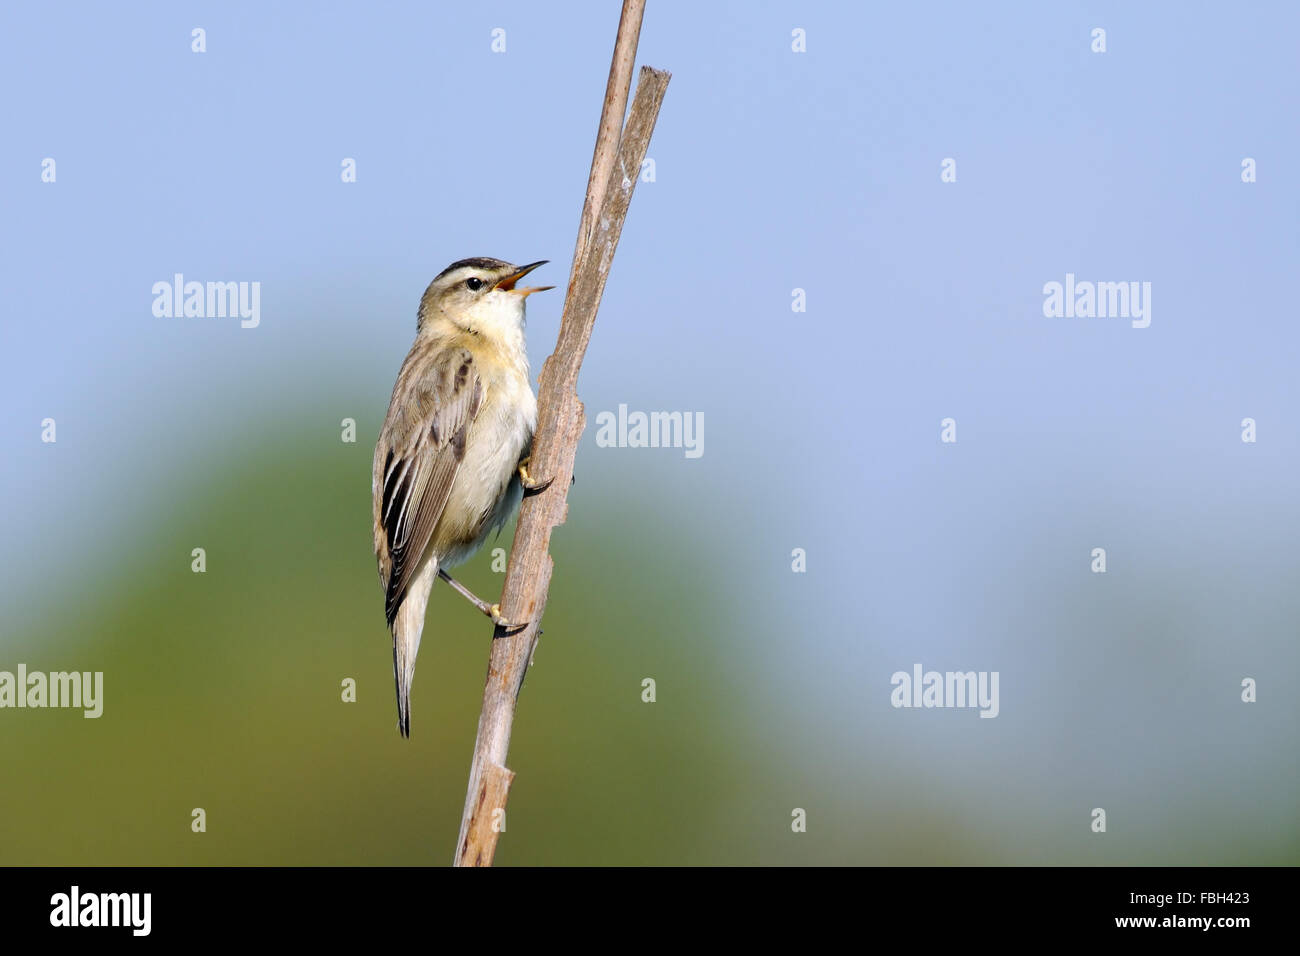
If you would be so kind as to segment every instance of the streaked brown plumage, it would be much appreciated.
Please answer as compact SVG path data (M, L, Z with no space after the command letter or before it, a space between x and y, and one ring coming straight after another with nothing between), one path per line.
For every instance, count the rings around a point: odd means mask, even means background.
M409 737L409 696L429 592L440 571L460 563L475 553L489 534L508 520L523 494L518 466L528 453L536 420L536 400L531 388L523 331L525 297L536 289L515 289L515 282L539 263L520 268L496 259L478 258L455 262L432 281L421 302L416 340L401 367L375 451L372 483L375 550L393 644L400 731Z

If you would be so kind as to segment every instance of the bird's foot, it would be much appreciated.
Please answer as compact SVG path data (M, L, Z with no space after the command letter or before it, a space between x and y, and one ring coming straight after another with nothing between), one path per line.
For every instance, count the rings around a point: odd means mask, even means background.
M526 494L536 494L546 490L553 482L553 477L540 481L533 478L530 474L527 467L531 459L526 457L518 466L519 477Z
M527 624L520 624L511 622L502 617L500 604L493 604L485 609L484 612L493 622L497 626L507 630L516 630L525 627Z
M489 604L480 598L450 575L444 568L438 568L438 576L444 580L455 590L464 597L482 613L491 619L496 626L509 630L516 630L526 625L509 622L502 616L500 604Z

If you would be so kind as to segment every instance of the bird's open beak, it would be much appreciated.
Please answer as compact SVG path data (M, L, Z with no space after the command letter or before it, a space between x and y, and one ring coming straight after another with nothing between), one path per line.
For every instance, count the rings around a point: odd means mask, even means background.
M521 267L498 282L494 288L498 290L510 292L525 297L535 292L545 291L554 288L554 286L516 288L517 281L535 269L547 263L549 260L542 260Z

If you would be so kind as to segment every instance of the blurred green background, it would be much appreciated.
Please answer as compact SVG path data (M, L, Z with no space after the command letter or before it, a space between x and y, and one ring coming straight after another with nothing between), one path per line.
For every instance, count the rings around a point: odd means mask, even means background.
M1279 753L1276 766L1241 766L1219 745L1207 755L1192 726L1177 730L1185 745L1127 748L1123 741L1167 709L1135 680L1120 679L1119 707L1105 705L1109 655L1164 667L1160 640L1135 653L1119 638L1077 638L1093 668L1047 667L1028 693L1004 661L1000 719L981 721L970 711L896 711L887 706L891 652L872 636L871 601L846 599L831 607L809 599L782 554L752 554L760 535L727 512L750 507L717 491L686 502L672 486L672 467L638 469L631 453L594 449L588 430L568 519L554 537L555 573L540 646L522 694L509 763L517 775L498 864L1295 862L1296 832L1289 804L1295 755ZM181 477L153 490L144 516L107 523L105 540L77 555L58 598L52 590L25 631L5 643L6 665L105 672L105 716L92 721L69 709L1 713L0 862L28 864L445 864L454 848L485 671L490 625L442 584L436 587L417 670L412 738L404 742L396 732L390 652L369 538L369 466L382 398L371 394L356 444L343 443L336 422L292 407L277 412L277 431L217 435ZM1157 633L1176 633L1184 614L1159 594L1123 596ZM492 572L490 547L510 545L511 527L466 567L462 578L481 594L496 595L503 576ZM1061 593L1022 614L1086 618L1086 598ZM1244 734L1256 710L1233 703L1232 688L1211 716ZM1115 839L1090 836L1085 816L1094 804L1107 806ZM844 627L860 629L864 663L834 644ZM809 811L808 833L790 832L794 807ZM207 573L192 573L190 550L207 549ZM189 830L193 807L207 810L207 833ZM656 678L658 702L641 702L642 678ZM782 643L803 665L772 666ZM342 702L340 683L357 680L357 703ZM1240 815L1242 794L1253 794L1256 815ZM1105 711L1119 709L1124 727L1108 729ZM1021 712L1054 713L1045 724ZM1270 816L1291 826L1270 832ZM1271 777L1281 789L1258 794Z
M178 482L152 495L149 522L116 532L70 600L52 600L28 632L5 642L6 657L36 670L83 669L105 672L105 716L91 721L75 710L8 710L0 743L0 764L8 768L0 795L0 863L445 864L455 844L492 627L443 585L436 587L417 670L412 738L403 742L396 731L389 644L370 546L369 474L373 432L348 445L332 422L286 415L277 434L213 443L193 469L203 480ZM786 822L798 794L770 745L752 660L733 660L721 635L743 617L744 587L695 557L690 515L645 507L652 488L624 487L619 498L600 491L610 470L580 468L568 522L554 536L556 571L543 637L522 696L509 765L518 773L498 863L627 863L806 861L851 858L841 837L794 837ZM504 576L490 571L492 546L509 547L512 524L461 575L480 594L497 595ZM190 832L191 808L207 810L207 833ZM358 681L357 703L343 702L340 683L347 676ZM658 702L641 701L643 677L658 681ZM190 550L206 548L207 572L192 572Z

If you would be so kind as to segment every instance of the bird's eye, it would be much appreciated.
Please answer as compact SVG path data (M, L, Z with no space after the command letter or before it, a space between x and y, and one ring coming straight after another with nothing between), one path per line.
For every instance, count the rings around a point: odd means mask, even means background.
M482 288L484 284L483 280L476 277L471 277L465 281L466 287L470 290L476 292Z

